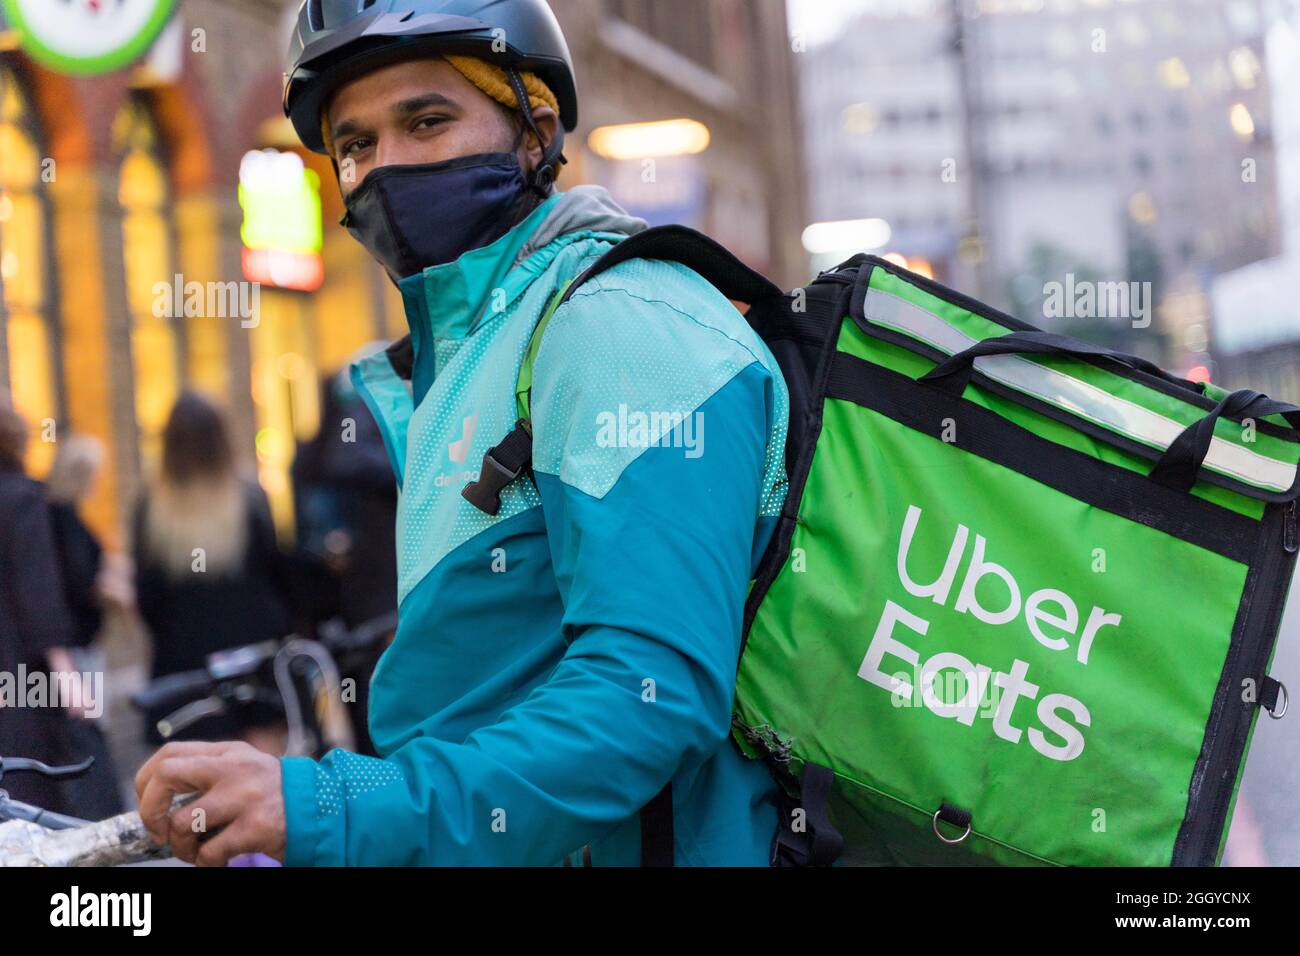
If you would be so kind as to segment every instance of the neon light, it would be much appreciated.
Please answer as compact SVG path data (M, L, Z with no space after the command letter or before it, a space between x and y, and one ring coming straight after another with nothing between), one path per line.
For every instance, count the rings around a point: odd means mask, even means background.
M318 289L323 281L322 242L322 221L319 176L305 167L298 154L270 149L246 153L240 167L239 203L245 214L240 234L244 244L243 257L245 279L283 288L309 292Z

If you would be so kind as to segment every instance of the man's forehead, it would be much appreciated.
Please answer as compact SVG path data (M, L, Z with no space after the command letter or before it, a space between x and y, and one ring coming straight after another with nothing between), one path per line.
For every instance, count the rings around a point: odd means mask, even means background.
M402 62L378 69L343 83L333 94L327 103L326 116L335 121L345 118L337 114L342 110L351 111L368 106L378 106L385 110L399 113L432 105L461 106L465 100L464 87L474 88L442 58L422 58Z

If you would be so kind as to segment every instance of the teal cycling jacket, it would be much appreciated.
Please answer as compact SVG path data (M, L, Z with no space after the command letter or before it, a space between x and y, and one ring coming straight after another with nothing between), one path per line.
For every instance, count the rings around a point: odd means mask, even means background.
M585 284L553 315L535 361L532 397L535 482L521 477L505 489L497 516L478 512L460 493L490 449L515 425L515 380L534 328L557 289L644 222L624 214L598 186L554 194L499 241L401 282L414 362L406 382L383 352L353 366L353 380L382 429L398 483L398 629L372 678L368 718L379 760L334 749L319 761L294 756L282 759L288 865L555 865L588 857L592 865L636 865L640 859L639 810L671 781L676 865L765 865L777 826L776 787L764 764L744 758L729 736L744 598L785 496L784 445L789 400L775 360L738 311L705 280L680 264L628 260Z

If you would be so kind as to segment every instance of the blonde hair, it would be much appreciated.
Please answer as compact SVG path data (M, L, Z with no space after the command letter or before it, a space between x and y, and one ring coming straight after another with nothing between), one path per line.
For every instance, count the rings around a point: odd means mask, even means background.
M236 570L243 560L248 536L247 497L234 465L224 414L215 404L195 392L185 392L177 399L165 428L162 467L154 482L146 509L144 535L146 552L174 579L182 579L194 573L201 554L203 572L219 577Z
M88 494L103 460L104 450L99 440L92 436L79 434L67 437L58 443L58 450L46 482L48 499L55 502L74 504Z
M144 532L146 552L173 581L187 579L196 572L196 563L201 555L203 572L219 578L237 570L242 562L247 543L248 525L245 498L242 485L233 473L219 477L198 479L181 484L163 479L155 481L146 506Z

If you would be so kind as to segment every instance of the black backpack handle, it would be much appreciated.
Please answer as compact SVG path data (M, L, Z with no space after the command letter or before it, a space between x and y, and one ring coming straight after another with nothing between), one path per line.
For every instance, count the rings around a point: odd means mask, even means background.
M1004 335L982 340L945 360L925 375L920 377L919 381L933 384L954 395L960 396L972 377L976 358L985 356L1011 354L1052 354L1082 357L1101 357L1189 389L1194 388L1193 383L1177 378L1155 364L1144 359L1054 333L1039 331L1017 331Z
M1186 492L1192 489L1208 454L1214 434L1215 426L1221 417L1262 417L1281 414L1293 428L1300 428L1300 407L1271 399L1259 392L1244 389L1228 394L1203 418L1187 428L1172 442L1150 474L1151 479L1175 490Z
M558 304L563 305L584 282L625 261L638 258L677 262L697 272L729 299L750 304L767 299L781 297L785 293L770 280L743 263L724 247L704 234L685 226L667 225L648 229L624 239L574 279Z
M952 356L918 379L954 395L961 395L973 375L975 359L982 356L1010 354L1051 354L1104 358L1187 388L1193 388L1192 383L1175 377L1147 360L1052 333L1037 331L1017 331L1006 335L983 340ZM1300 407L1270 399L1258 391L1242 390L1229 394L1201 419L1181 432L1163 453L1150 473L1153 480L1172 489L1187 492L1194 486L1209 451L1217 422L1222 417L1282 415L1294 429L1300 429Z

